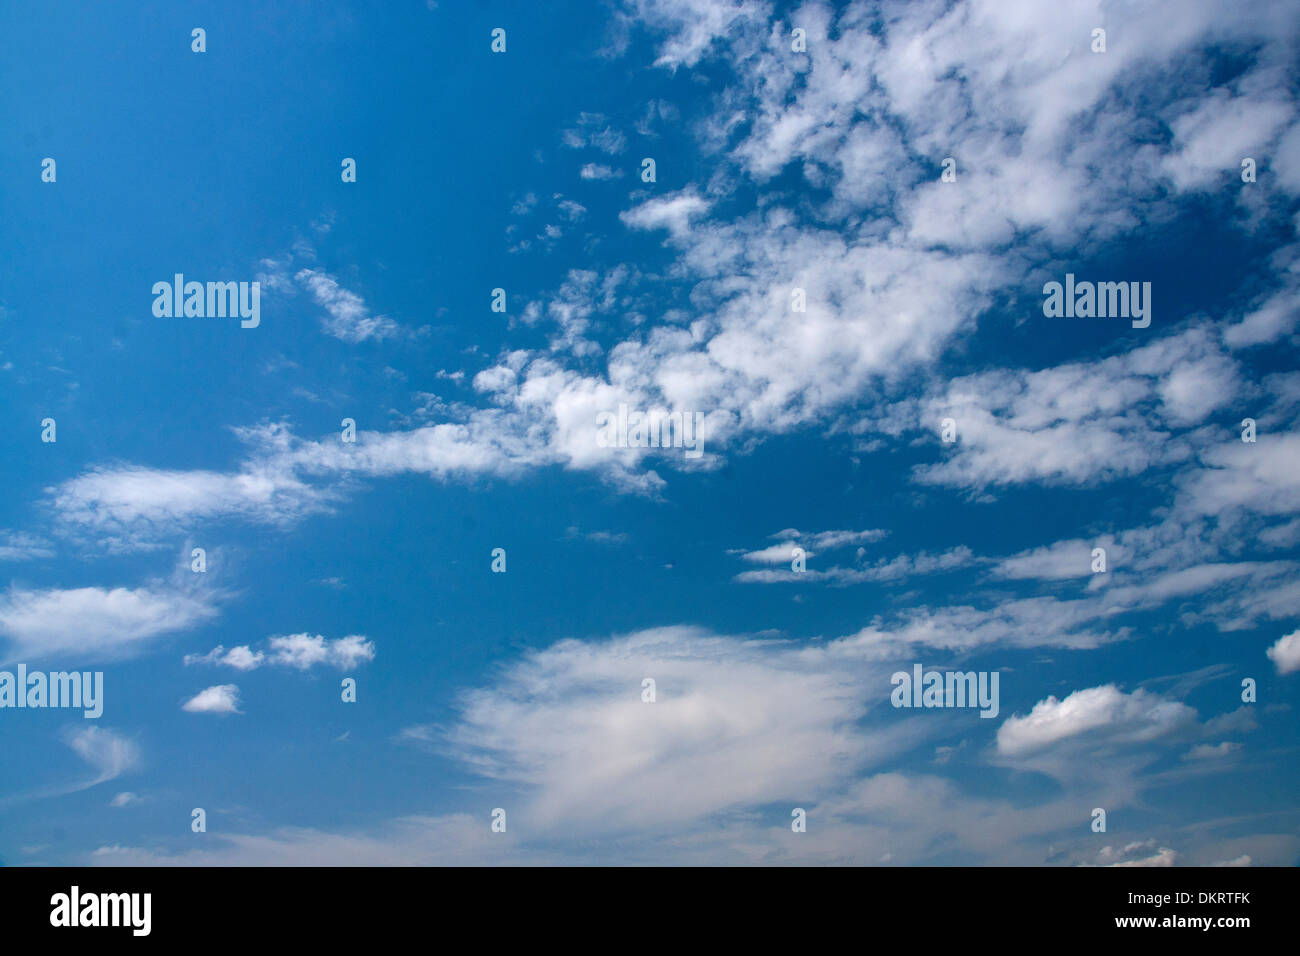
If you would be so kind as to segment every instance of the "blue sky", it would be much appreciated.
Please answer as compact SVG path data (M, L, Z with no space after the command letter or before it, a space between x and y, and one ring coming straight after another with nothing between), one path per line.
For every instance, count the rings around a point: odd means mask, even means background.
M146 5L57 4L0 10L0 417L9 424L0 441L0 669L104 671L105 713L0 708L0 863L19 864L523 863L1296 864L1300 852L1295 704L1300 671L1300 373L1296 368L1300 205L1299 12L1288 3L853 4L630 0L606 4ZM891 674L914 666L999 674L1000 713L891 707ZM702 415L703 457L675 448L602 448L595 421L620 405ZM1045 317L1043 284L1078 279L1152 283L1152 320ZM261 320L154 316L152 286L179 273L194 281L259 282Z

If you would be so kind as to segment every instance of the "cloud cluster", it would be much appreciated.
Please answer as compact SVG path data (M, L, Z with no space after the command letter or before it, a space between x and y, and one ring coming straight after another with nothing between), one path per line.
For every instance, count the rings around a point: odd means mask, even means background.
M375 658L374 644L361 635L351 635L331 640L321 635L299 634L271 637L267 642L267 650L254 650L247 644L227 649L221 644L204 654L186 655L183 662L187 665L203 664L227 666L242 671L253 671L264 665L280 665L306 671L317 665L327 665L344 671Z

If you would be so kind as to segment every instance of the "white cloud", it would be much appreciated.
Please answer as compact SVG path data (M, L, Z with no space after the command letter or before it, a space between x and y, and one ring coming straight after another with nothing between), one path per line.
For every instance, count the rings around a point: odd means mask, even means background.
M1129 352L1095 361L1076 362L1034 371L999 370L958 378L919 400L903 402L883 412L870 429L895 436L911 430L926 434L942 452L941 461L918 467L916 477L924 483L974 488L1032 482L1056 485L1078 485L1141 473L1152 466L1188 461L1197 447L1191 439L1174 439L1172 432L1199 424L1241 392L1238 369L1206 326L1194 325ZM956 422L957 442L940 445L940 423L947 417Z
M977 561L971 550L963 545L938 554L923 552L912 555L903 554L890 559L882 559L873 564L857 567L832 566L824 569L810 567L801 572L790 568L747 571L736 575L733 580L744 583L802 583L821 581L836 585L848 585L869 582L897 582L912 576L939 573L970 566ZM790 562L790 546L774 546L755 553L759 558L743 555L746 559L775 564ZM808 552L808 558L814 557L815 552ZM786 560L778 560L783 553Z
M884 656L913 653L922 648L967 652L991 646L1018 647L1056 647L1082 650L1095 648L1128 638L1130 629L1108 624L1116 611L1092 599L1062 600L1051 597L1033 597L999 601L986 608L963 605L943 607L917 607L903 611L886 620L877 620L844 641L861 652Z
M1277 668L1279 674L1288 674L1300 670L1300 629L1281 637L1271 646L1266 651L1268 658L1273 661Z
M1182 703L1168 700L1139 689L1128 695L1111 684L1073 692L1061 701L1053 695L1037 703L1028 715L1009 717L997 731L997 746L1000 753L1011 756L1024 755L1084 736L1091 740L1134 742L1146 741L1177 731L1196 719L1196 711Z
M740 557L744 560L753 563L775 565L790 564L793 559L793 552L796 547L801 547L797 541L788 541L768 546L762 549L742 553ZM815 552L805 551L806 555L811 557Z
M54 553L48 542L37 536L20 532L0 531L0 561L26 561L35 558L45 558L52 557Z
M372 660L375 655L374 644L359 635L351 635L331 641L321 635L298 634L270 638L271 658L275 661L304 671L317 664L326 664L341 669L351 668L362 662Z
M1251 91L1235 96L1222 89L1215 91L1171 122L1176 150L1163 158L1162 165L1180 190L1207 189L1233 182L1240 182L1241 162L1244 157L1263 158L1269 154L1271 145L1283 127L1294 115L1294 107L1286 101L1284 88L1278 91ZM1269 98L1280 91L1284 98Z
M197 521L236 518L267 524L287 524L305 515L326 510L336 494L330 490L313 487L295 472L295 463L285 455L294 440L286 427L276 424L236 429L235 434L251 446L251 456L234 472L164 470L132 466L99 467L48 490L60 525L66 533L94 532L105 545L117 551L158 547L160 541L190 528Z
M709 210L709 203L694 191L683 191L669 196L649 200L630 210L620 213L620 218L630 227L638 229L667 229L672 235L681 236L687 232L692 218L701 216Z
M1291 514L1300 510L1300 483L1294 479L1300 471L1300 431L1262 435L1255 443L1243 443L1232 431L1219 443L1209 448L1201 457L1202 467L1179 477L1179 504L1195 514L1220 515L1234 511L1249 511L1265 515Z
M107 844L94 851L86 862L95 866L422 866L433 865L462 866L539 864L547 858L521 847L513 830L493 834L480 816L453 814L438 817L413 816L391 821L373 830L338 833L303 827L282 827L263 834L231 833L210 835L213 840L175 851Z
M730 31L761 22L771 14L768 4L751 0L720 0L704 3L687 0L636 0L628 5L633 19L657 31L669 34L660 49L656 65L671 67L694 66L716 38L727 35Z
M1300 292L1294 288L1288 288L1275 294L1255 307L1237 323L1226 328L1223 334L1224 340L1231 348L1240 348L1268 343L1276 340L1292 330L1300 313Z
M888 532L882 529L869 529L861 531L838 530L810 533L804 533L794 529L786 529L770 536L779 542L761 549L741 552L740 557L747 562L773 565L790 564L793 548L797 546L810 558L817 552L876 542L887 536Z
M184 665L208 664L229 666L242 671L254 670L264 661L265 655L260 651L253 652L247 645L233 647L228 650L221 644L204 655L184 655Z
M243 671L254 670L266 664L289 666L305 671L320 663L344 670L374 659L375 653L374 644L358 634L331 640L320 635L299 634L273 637L267 642L268 650L254 650L246 644L228 649L220 645L203 655L185 655L184 662L187 666L196 664L223 665Z
M589 147L611 154L621 153L626 147L626 136L614 128L602 114L583 112L579 114L575 127L562 131L561 139L567 147L577 149Z
M585 180L607 180L622 176L622 171L617 171L606 165L594 163L587 163L582 166L580 170L580 177Z
M182 709L191 713L206 713L223 715L243 713L238 709L239 701L239 689L237 685L227 684L208 687L181 705Z
M129 494L126 470L62 485L60 503L72 522L109 530L113 521L186 516L298 516L324 504L305 474L508 474L550 464L596 470L622 488L654 493L664 484L644 449L598 449L592 439L594 414L624 401L633 407L701 410L707 414L710 447L814 425L855 405L880 413L879 397L937 362L1005 291L1030 284L1028 266L1169 215L1183 188L1195 192L1217 159L1201 150L1286 137L1279 110L1289 97L1282 65L1298 16L1283 4L1247 3L1249 13L1225 20L1213 2L1156 2L1124 12L1121 33L1144 43L1115 42L1103 57L1087 50L1092 26L1104 19L1105 4L1089 1L1061 11L982 1L960 4L885 4L879 17L863 5L800 8L809 52L791 54L787 25L766 3L633 0L630 16L657 36L659 64L672 69L714 55L731 76L697 129L716 176L643 201L620 214L629 229L665 229L676 256L667 277L691 283L691 311L606 347L592 339L581 307L546 311L561 330L544 352L515 352L477 378L493 404L423 430L369 435L368 448L302 442L288 459L262 454L270 473L144 473L145 485L162 490L161 506ZM941 404L958 411L962 438L946 460L918 472L921 481L972 488L1028 481L1079 485L1187 461L1197 444L1177 431L1203 423L1239 392L1238 368L1203 327L1102 362L979 374L912 406L911 428L932 429ZM327 307L345 339L382 337L394 329L314 265L294 274ZM726 202L738 176L760 185L787 168L832 198L818 209L796 209L777 191L756 210L735 216ZM1254 65L1223 87L1190 97L1185 65L1205 48L1238 42L1257 51ZM570 132L569 144L616 150L623 140L603 117L587 113ZM948 154L958 154L959 180L942 184L933 167ZM1095 175L1127 150L1136 154L1120 176ZM790 321L791 289L806 290L809 311ZM1146 135L1154 122L1174 130L1168 143ZM1285 175L1254 184L1260 190L1289 189ZM1258 339L1249 319L1229 341ZM615 169L588 164L583 176L615 176ZM292 258L268 264L272 276L289 273ZM206 488L192 494L183 487L191 476Z
M1028 550L999 561L993 569L994 576L1010 579L1062 580L1080 578L1085 578L1092 573L1092 550L1103 542L1099 540L1095 542L1076 539ZM1114 545L1106 540L1108 569L1114 564Z
M75 657L79 661L120 659L140 654L156 636L188 629L216 617L217 610L210 595L161 587L125 588L86 587L73 589L25 590L14 588L0 597L0 632L11 641L3 656L11 660L48 658L55 655Z
M1170 848L1161 848L1149 856L1107 864L1112 867L1170 867L1175 865L1178 854Z
M380 340L393 337L401 331L398 324L385 316L372 314L361 297L355 293L341 286L335 278L322 270L301 268L294 278L311 292L316 302L326 310L328 317L323 326L329 334L346 342L357 343L371 339Z
M650 827L686 823L724 810L786 799L809 800L844 780L846 774L897 750L910 728L883 728L869 736L854 725L873 701L887 701L888 681L881 667L874 694L864 682L872 668L849 653L833 660L827 651L769 642L720 637L692 628L671 627L645 631L601 643L566 641L524 657L491 687L467 695L447 743L480 773L524 788L520 812L532 826L551 827L580 816L586 828ZM656 702L642 702L642 679L656 680Z
M84 789L114 779L135 768L140 762L140 749L134 742L112 731L98 727L84 727L66 734L66 742L79 756L96 770L97 777L77 789Z
M1184 755L1183 759L1192 761L1217 759L1225 757L1237 752L1241 749L1241 743L1225 741L1216 745L1204 744L1196 745Z

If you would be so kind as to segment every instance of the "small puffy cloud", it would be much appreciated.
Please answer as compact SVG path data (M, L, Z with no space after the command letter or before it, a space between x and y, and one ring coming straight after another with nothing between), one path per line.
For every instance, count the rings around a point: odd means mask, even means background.
M580 219L585 215L587 211L586 207L575 201L566 199L558 202L557 207L566 215L570 221L576 221Z
M691 218L703 215L710 207L709 202L693 191L685 190L665 197L649 200L634 208L620 213L620 219L631 228L650 230L664 228L675 236L684 234L688 229Z
M1273 661L1277 668L1279 674L1288 674L1300 670L1300 629L1278 639L1266 652L1269 659Z
M191 713L206 713L222 715L243 713L238 709L239 699L239 689L236 685L228 684L226 685L216 685L205 689L182 705L182 709Z
M587 163L582 166L580 170L580 177L585 180L607 180L622 176L622 171L616 171L607 165L592 163Z

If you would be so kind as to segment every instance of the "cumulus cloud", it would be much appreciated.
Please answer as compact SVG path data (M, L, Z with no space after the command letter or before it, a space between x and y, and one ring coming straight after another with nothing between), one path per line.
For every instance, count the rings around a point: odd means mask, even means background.
M1091 741L1136 742L1147 741L1179 730L1196 719L1196 711L1181 702L1167 700L1142 690L1126 694L1112 684L1073 692L1060 701L1053 695L1037 703L1028 715L1009 717L997 731L998 752L1012 756L1027 754L1086 735Z
M1279 674L1288 674L1300 670L1300 629L1280 638L1271 646L1266 651L1268 658L1273 661L1277 668Z
M182 704L182 709L191 713L202 713L224 715L243 713L238 709L239 701L239 689L237 685L227 684L208 687Z
M636 0L626 11L656 38L659 65L671 69L716 56L730 79L696 128L720 175L655 197L639 194L619 218L631 230L667 231L672 277L692 284L690 309L608 344L595 342L580 309L536 310L561 329L546 351L512 351L477 378L492 405L414 432L373 433L351 461L337 443L303 442L293 457L260 456L278 467L224 474L147 472L135 476L173 502L171 509L134 500L125 469L78 478L60 488L59 509L105 533L115 517L300 515L321 504L305 475L425 473L437 479L555 465L597 470L620 487L654 494L664 484L644 449L599 449L592 439L594 414L626 402L632 407L705 410L711 447L813 426L865 399L880 421L879 397L935 364L1007 290L1029 285L1029 262L1133 229L1157 208L1202 190L1218 153L1288 140L1284 37L1292 35L1298 16L1284 4L1250 3L1250 14L1223 20L1213 4L1156 2L1126 12L1124 31L1147 39L1096 56L1087 49L1092 26L1104 19L1101 3L1084 3L1064 12L974 2L947 6L887 3L878 17L865 5L803 8L808 53L791 55L786 28L767 3ZM1200 326L1101 362L978 373L912 402L909 429L931 429L945 408L960 421L961 439L945 460L917 471L923 483L975 488L1031 481L1077 486L1189 460L1200 448L1182 432L1221 410L1239 386L1238 367L1209 329ZM315 264L292 271L288 258L267 273L308 290L329 311L335 334L350 340L387 337L393 327ZM728 203L732 173L760 186L787 168L832 197L817 210L795 210L780 195L748 212ZM1254 66L1195 97L1180 76L1205 48L1234 42L1259 49ZM618 152L624 139L602 115L583 113L565 135L567 144ZM1136 141L1142 143L1122 176L1098 177L1094 171ZM949 151L958 152L959 183L941 183L931 167ZM1245 321L1228 344L1255 341L1269 319ZM790 294L796 287L807 293L807 312L790 322ZM1167 143L1144 134L1157 121L1172 130ZM1285 175L1255 184L1261 190L1289 189ZM616 171L589 163L584 177L612 176ZM184 487L190 478L209 486L191 496ZM1035 254L1008 251L1012 238Z
M720 837L672 849L708 859L919 859L944 841L966 853L1006 854L1007 836L1077 826L1079 790L1036 808L971 797L939 776L861 772L931 732L906 719L874 720L872 690L900 655L939 649L951 658L995 647L1092 649L1132 636L1122 615L1177 603L1182 622L1236 627L1293 616L1300 600L1294 561L1225 560L1222 528L1241 515L1283 518L1295 511L1296 437L1283 422L1250 447L1223 433L1245 389L1249 347L1279 341L1295 326L1294 287L1283 281L1222 322L1163 313L1138 347L1097 359L993 368L964 351L995 307L1108 239L1178 216L1180 203L1235 175L1242 150L1270 152L1277 173L1255 184L1261 207L1289 205L1300 182L1288 71L1298 14L1293 5L1246 3L1234 18L1199 0L1126 7L1104 58L1086 50L1091 28L1118 15L1108 4L900 3L800 7L808 53L791 55L787 22L757 0L630 0L627 13L655 36L658 65L675 71L715 57L719 86L711 114L686 124L704 148L708 181L678 182L668 194L633 193L619 219L634 241L663 244L668 264L645 282L686 289L677 308L649 307L594 268L573 271L511 321L527 328L529 348L506 347L469 378L478 406L438 404L440 421L405 431L363 431L354 447L273 425L247 430L251 454L227 471L110 466L67 480L49 493L65 533L92 532L114 548L149 547L197 521L233 519L280 526L327 509L360 478L418 474L441 480L517 475L543 467L593 470L625 489L658 492L663 468L704 468L644 449L601 449L594 441L595 416L618 406L707 412L709 454L860 415L859 436L936 455L912 473L925 489L987 490L1029 484L1076 488L1177 468L1168 521L1102 537L1117 575L1089 575L1090 528L989 562L1001 588L1032 580L1059 594L996 593L885 613L848 638L802 645L667 628L596 642L567 642L532 653L462 701L461 720L446 734L426 724L406 728L404 740L447 746L495 782L520 789L524 817L542 829L576 818L602 829L708 824ZM1107 684L1044 700L1001 726L991 756L1011 763L1083 748L1186 747L1183 731L1210 734L1190 706ZM427 861L449 822L425 820L375 836L287 830L175 856L187 862L245 859ZM329 334L351 343L391 339L401 331L324 268L269 262L266 289L311 297ZM374 656L369 641L300 633L186 659L236 668L350 666ZM986 563L966 547L813 567L801 581L884 582ZM62 601L94 611L104 594L12 591L0 609L0 630L23 647L61 640L40 622ZM741 580L777 581L795 543L815 555L874 542L867 532L788 533L744 553ZM838 827L791 851L748 818L768 803L807 801ZM174 626L145 607L84 615L105 644L122 647ZM563 136L567 146L621 155L627 140L603 115L583 114ZM1224 84L1200 64L1220 49L1251 50L1252 65ZM238 713L238 688L219 684L183 705L197 712ZM1141 843L1113 853L1109 865L1174 860L1173 849ZM1106 766L1107 800L1134 798L1133 765ZM1295 669L1291 634L1268 650L1282 673ZM942 416L958 421L959 442L941 448L933 433ZM1188 763L1224 755L1233 743L1197 744ZM615 179L625 170L588 162L583 180ZM936 164L953 154L959 180L941 183ZM150 859L148 852L106 847L104 859ZM655 705L640 702L643 677L659 681ZM793 290L806 292L807 312L791 314ZM559 204L567 223L582 218L581 206Z
M1075 362L1039 370L997 370L954 379L919 399L909 399L883 411L877 421L864 423L860 430L900 436L908 432L928 434L942 452L941 461L916 468L916 478L923 483L981 489L988 486L1020 484L1083 485L1142 473L1153 466L1190 461L1199 446L1191 439L1174 439L1176 432L1199 423L1234 397L1241 387L1238 367L1206 326L1195 325L1129 352L1094 361ZM945 418L955 422L957 442L941 446L939 425Z
M1215 515L1244 510L1267 515L1289 514L1300 510L1300 484L1293 479L1300 467L1300 431L1272 435L1253 444L1227 440L1208 448L1200 457L1200 466L1179 477L1180 505L1199 514Z

